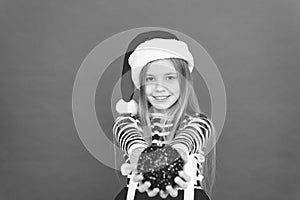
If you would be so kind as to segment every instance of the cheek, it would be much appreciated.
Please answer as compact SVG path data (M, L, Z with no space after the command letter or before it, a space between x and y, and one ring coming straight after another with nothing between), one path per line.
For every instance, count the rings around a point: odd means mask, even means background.
M153 90L153 86L147 85L145 87L145 92L147 96L151 94Z
M178 83L174 84L170 87L170 89L174 94L179 94L180 92L180 87Z

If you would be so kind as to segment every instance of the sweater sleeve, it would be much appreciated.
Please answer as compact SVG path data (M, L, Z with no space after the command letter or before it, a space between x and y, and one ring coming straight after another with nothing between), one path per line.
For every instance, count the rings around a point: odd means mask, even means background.
M181 127L176 135L174 139L170 144L172 146L180 144L180 145L184 145L187 147L188 151L190 154L195 153L199 153L206 146L207 142L210 138L214 129L213 125L206 115L205 115L201 113L197 113L193 115L184 120L182 125L179 127Z
M138 147L147 147L148 145L142 135L142 129L140 125L140 120L136 119L135 115L128 113L124 114L122 114L116 118L116 119L113 124L113 135L121 149L125 152L125 154L129 155L132 151L133 150Z

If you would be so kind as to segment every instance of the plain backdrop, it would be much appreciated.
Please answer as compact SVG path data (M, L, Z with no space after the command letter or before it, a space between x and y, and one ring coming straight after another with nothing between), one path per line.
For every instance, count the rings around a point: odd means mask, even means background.
M33 200L37 199L50 200L102 200L112 199L125 183L125 178L117 176L118 172L102 164L87 151L79 138L73 121L72 110L72 89L76 74L82 62L91 50L102 41L114 34L134 28L155 26L177 30L195 39L206 49L217 65L224 81L227 97L227 115L225 125L217 146L217 173L213 196L213 200L233 200L237 199L250 200L265 200L300 199L299 153L300 81L300 0L187 0L183 1L177 0L64 0L60 1L32 0L21 1L11 0L0 0L0 163L0 200ZM100 79L98 90L104 89L120 76L120 69L111 69L107 72L112 79ZM206 113L210 116L210 99L204 85L201 105ZM97 95L97 108L98 115L107 108L101 101L101 96ZM112 120L108 117L103 126L110 130Z

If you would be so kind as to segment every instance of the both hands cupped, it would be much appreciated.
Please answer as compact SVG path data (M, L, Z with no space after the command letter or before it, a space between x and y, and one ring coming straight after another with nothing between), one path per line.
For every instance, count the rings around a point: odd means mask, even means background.
M139 183L139 187L138 188L139 192L144 193L142 192L147 192L147 193L149 197L153 197L159 194L161 197L165 199L169 195L172 197L177 197L178 193L178 189L181 188L186 189L187 187L187 181L188 183L191 179L184 171L180 171L179 174L179 176L175 177L174 181L177 185L174 187L173 187L170 185L166 186L166 190L161 190L158 188L154 188L153 190L149 189L151 185L152 184L148 181L142 183L143 177L141 174L138 174L134 175L133 179L134 181Z
M179 171L178 174L179 176L175 177L174 182L177 184L174 188L170 185L166 186L166 190L160 190L159 188L155 188L152 190L150 189L151 185L150 181L145 181L143 184L142 180L144 179L142 175L137 173L137 164L138 158L142 151L143 151L143 148L135 149L130 156L130 160L132 164L126 163L124 163L121 167L121 171L123 175L128 175L132 173L134 174L133 179L133 181L140 183L138 189L140 193L147 192L148 197L153 197L159 194L161 198L165 199L169 195L174 198L178 196L178 189L180 188L185 189L187 188L187 184L191 179L191 178L188 174L183 171ZM180 148L176 148L175 146L175 148L178 152L186 164L187 161L188 162L187 154Z

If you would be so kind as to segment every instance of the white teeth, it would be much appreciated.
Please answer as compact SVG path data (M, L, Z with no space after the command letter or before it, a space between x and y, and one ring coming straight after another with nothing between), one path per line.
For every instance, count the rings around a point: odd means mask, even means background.
M167 99L169 97L155 97L156 99L161 100Z

